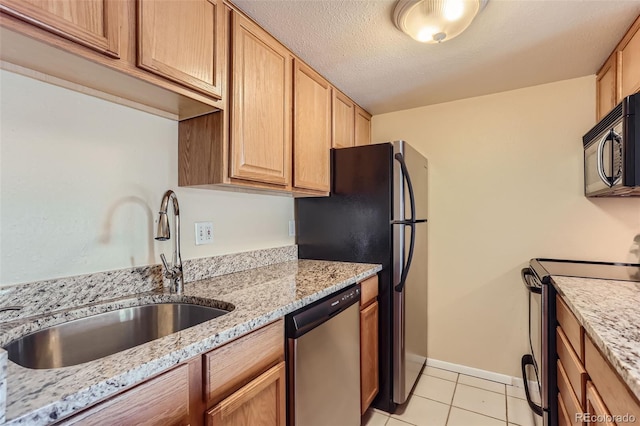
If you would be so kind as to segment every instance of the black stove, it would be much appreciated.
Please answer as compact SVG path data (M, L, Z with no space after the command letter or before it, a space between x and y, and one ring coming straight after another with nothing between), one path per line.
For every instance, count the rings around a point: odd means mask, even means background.
M544 284L549 284L550 275L562 276L590 278L614 280L640 282L640 263L620 263L598 262L567 260L549 259L533 259L530 264L536 274Z

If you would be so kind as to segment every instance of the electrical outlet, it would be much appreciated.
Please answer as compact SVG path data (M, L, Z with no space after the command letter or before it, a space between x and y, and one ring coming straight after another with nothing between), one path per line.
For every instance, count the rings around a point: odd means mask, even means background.
M195 225L195 245L210 244L213 242L213 226L211 222L196 222Z
M296 235L295 230L295 220L290 220L288 223L288 232L289 236L293 236L292 237Z

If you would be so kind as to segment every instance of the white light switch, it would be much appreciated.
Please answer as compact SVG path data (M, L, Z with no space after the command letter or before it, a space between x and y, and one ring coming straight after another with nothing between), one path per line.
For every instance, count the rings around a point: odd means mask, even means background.
M288 230L289 236L295 236L295 220L290 220L288 224Z
M213 226L211 222L196 222L195 225L195 245L210 244L213 242Z

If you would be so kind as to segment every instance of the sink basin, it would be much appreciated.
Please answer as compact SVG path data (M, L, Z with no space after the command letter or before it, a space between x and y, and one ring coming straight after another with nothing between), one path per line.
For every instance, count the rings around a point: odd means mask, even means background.
M124 308L71 321L47 328L27 335L10 343L4 347L10 360L24 367L34 369L46 369L70 366L98 359L177 332L226 314L227 310L185 303L162 303Z

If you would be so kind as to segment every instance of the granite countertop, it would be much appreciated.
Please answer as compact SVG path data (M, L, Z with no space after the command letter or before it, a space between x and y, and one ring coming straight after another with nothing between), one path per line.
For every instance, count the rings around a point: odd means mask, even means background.
M381 265L305 260L295 260L185 284L184 295L178 296L157 290L78 308L83 309L56 313L45 316L19 319L2 325L0 329L0 345L29 332L82 316L149 302L184 301L214 306L229 304L236 306L233 312L190 328L104 358L75 366L45 370L26 369L8 361L7 369L6 422L11 425L45 425L76 412L125 388L140 382L194 356L212 349L312 302L370 276L381 270Z
M590 338L624 381L636 397L640 400L640 309L640 283L636 282L557 276L551 276L555 286Z

